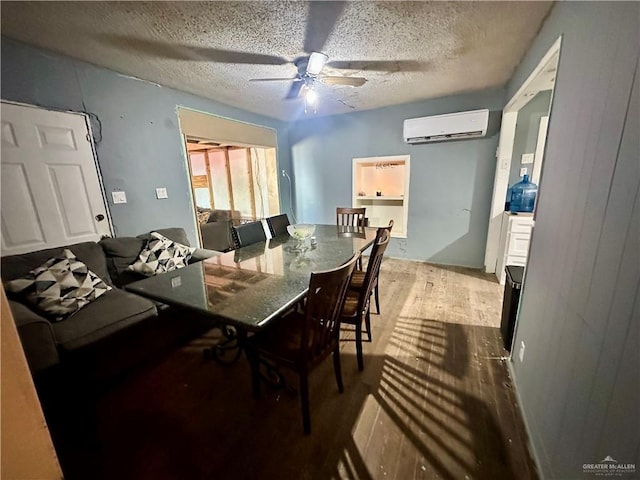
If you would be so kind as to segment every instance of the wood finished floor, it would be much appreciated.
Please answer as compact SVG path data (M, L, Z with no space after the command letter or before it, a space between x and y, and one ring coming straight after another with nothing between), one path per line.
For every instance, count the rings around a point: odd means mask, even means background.
M260 401L251 398L249 371L246 359L226 368L203 360L202 349L218 340L214 331L132 372L93 401L70 399L65 412L51 419L52 434L67 479L397 479L534 479L538 477L527 449L527 439L510 384L498 327L501 309L502 289L491 276L469 269L387 259L383 263L380 283L382 315L372 314L373 343L365 343L365 372L358 373L352 332L346 332L341 346L345 393L338 394L330 359L310 376L312 435L303 436L298 397L290 392L263 387ZM295 386L297 377L287 377Z

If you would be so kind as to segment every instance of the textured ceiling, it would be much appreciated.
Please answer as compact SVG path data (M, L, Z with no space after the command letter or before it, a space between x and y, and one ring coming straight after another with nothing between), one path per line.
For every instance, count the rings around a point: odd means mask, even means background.
M247 110L285 120L292 120L301 114L302 99L285 100L291 82L249 82L250 78L294 77L298 71L294 61L314 51L324 52L330 57L323 74L366 77L368 82L361 87L319 85L319 114L331 114L362 110L502 86L506 83L539 29L552 4L548 2L263 2L14 2L2 1L2 35L160 84L196 94Z

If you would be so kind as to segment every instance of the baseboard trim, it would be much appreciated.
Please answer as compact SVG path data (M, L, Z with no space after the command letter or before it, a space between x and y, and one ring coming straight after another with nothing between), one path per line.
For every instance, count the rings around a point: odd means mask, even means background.
M523 420L528 438L526 443L536 466L538 475L541 480L545 479L544 473L548 470L542 469L542 463L534 444L533 440L534 436L534 433L530 427L528 420L522 409L522 403L515 379L516 378L513 366L513 362L507 358L506 362L513 390L515 394L517 402L517 407Z

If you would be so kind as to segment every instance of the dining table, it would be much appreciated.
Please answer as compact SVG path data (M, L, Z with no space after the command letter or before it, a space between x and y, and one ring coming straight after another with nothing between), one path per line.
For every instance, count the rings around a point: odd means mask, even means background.
M311 273L335 268L345 263L357 252L364 252L375 240L376 228L329 225L318 224L312 237L302 244L287 234L281 235L209 258L182 268L156 275L128 284L126 290L171 306L180 307L180 311L192 311L211 319L219 326L228 341L213 350L214 358L222 363L230 363L222 360L228 346L237 352L230 361L236 361L242 349L243 342L249 332L257 332L267 327L274 320L298 304L306 296Z

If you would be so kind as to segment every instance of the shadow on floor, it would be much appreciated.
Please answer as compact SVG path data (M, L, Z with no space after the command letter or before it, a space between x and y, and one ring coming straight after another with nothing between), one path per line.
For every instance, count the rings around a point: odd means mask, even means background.
M524 429L511 389L497 328L448 323L419 315L402 315L403 310L417 300L407 293L417 277L404 273L386 284L381 315L372 315L373 342L365 343L365 372L357 371L354 342L348 339L341 343L345 393L338 394L331 362L327 361L310 376L312 435L303 435L298 396L285 390L262 389L262 399L254 400L251 395L249 366L244 358L227 368L203 359L202 350L220 340L218 335L206 335L172 351L95 392L78 384L62 389L45 405L47 418L66 479L287 479L470 478L485 479L536 478L535 467L527 450ZM420 288L423 302L436 301ZM294 386L298 378L286 376Z

